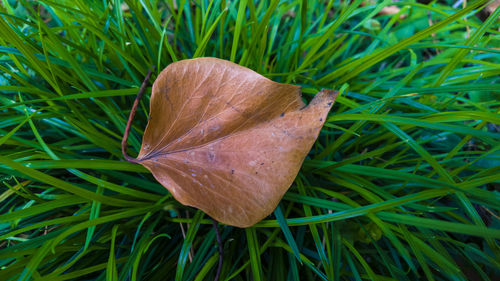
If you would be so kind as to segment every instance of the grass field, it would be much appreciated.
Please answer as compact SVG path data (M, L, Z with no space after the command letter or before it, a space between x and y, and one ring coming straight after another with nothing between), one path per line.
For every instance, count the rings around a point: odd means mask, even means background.
M155 65L152 81L167 64L183 59L206 56L222 58L246 66L277 82L301 85L305 102L323 87L337 90L341 93L297 178L272 216L247 229L219 225L224 247L221 280L494 280L500 276L500 34L499 7L484 22L475 16L489 1L431 1L427 5L416 1L393 1L221 0L130 0L0 1L0 280L214 280L219 256L212 221L200 211L180 205L142 166L123 161L120 143L134 98L147 71ZM139 107L129 139L129 154L137 155L148 116L150 87ZM400 8L393 13L385 13L389 4Z

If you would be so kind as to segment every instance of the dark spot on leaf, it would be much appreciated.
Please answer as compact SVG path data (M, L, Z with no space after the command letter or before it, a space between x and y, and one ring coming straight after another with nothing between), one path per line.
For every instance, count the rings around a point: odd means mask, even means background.
M323 118L320 118L320 121L323 121Z
M255 174L258 174L258 172L255 172Z
M234 174L234 171L236 170L232 169L231 172L231 174Z
M213 152L209 152L208 155L209 161L212 162L213 162L215 158L215 154Z
M264 163L262 163L259 165L264 165Z
M280 117L283 117L285 114L283 111L280 115Z
M332 105L332 102L329 102L328 104L329 106Z

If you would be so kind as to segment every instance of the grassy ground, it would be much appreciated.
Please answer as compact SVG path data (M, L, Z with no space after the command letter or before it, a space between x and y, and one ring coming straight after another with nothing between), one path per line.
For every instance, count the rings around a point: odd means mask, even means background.
M202 212L181 205L141 166L123 162L119 144L135 94L149 67L157 66L153 79L169 62L208 55L238 62L276 81L302 85L306 101L321 88L332 88L342 92L296 180L273 215L248 230L219 225L225 247L221 280L493 280L500 275L500 193L500 55L499 8L484 23L473 15L488 1L470 1L453 9L454 0L422 4L415 1L397 2L398 14L378 14L391 0L363 6L362 1L236 0L173 1L137 0L1 1L0 12L0 280L211 280L215 277L218 255L212 223ZM142 100L129 142L130 153L138 152L149 109L147 97Z

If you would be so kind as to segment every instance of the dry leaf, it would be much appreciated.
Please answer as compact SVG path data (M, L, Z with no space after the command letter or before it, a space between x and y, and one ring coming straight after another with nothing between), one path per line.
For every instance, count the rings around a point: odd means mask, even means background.
M216 220L226 224L241 227L251 226L270 214L294 180L304 159L315 141L337 94L329 90L321 90L307 107L302 103L299 86L276 83L251 70L228 61L214 58L198 58L174 63L163 70L154 83L150 105L150 119L146 128L139 156L135 161L149 169L157 180L170 191L177 200L183 204L199 208Z
M377 15L392 15L396 14L400 12L400 8L398 6L394 5L391 5L383 7ZM369 0L371 1L363 1L360 6L373 5L377 4L377 1ZM403 14L399 16L399 19L403 19L406 18L407 14Z
M480 20L484 22L500 5L500 0L495 0L487 5L487 6L477 13L476 15Z
M387 6L383 7L379 13L381 15L392 15L396 14L400 12L400 8L399 7L394 5L389 5L391 6ZM400 19L401 19L407 16L403 14L404 15L400 15Z

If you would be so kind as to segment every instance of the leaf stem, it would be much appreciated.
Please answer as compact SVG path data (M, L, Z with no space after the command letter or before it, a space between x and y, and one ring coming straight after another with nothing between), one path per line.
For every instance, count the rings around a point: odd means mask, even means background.
M216 220L212 218L213 226L215 232L218 246L219 256L219 261L215 278L214 277L214 281L218 281L220 276L223 260L223 249L221 236L217 226L218 224Z
M121 145L122 149L122 153L125 159L129 162L134 163L138 163L139 161L135 158L132 157L127 154L126 150L127 142L131 127L132 122L134 118L140 100L148 84L148 82L152 74L152 73L155 69L154 65L148 72L140 88L130 113L125 130L122 140Z

